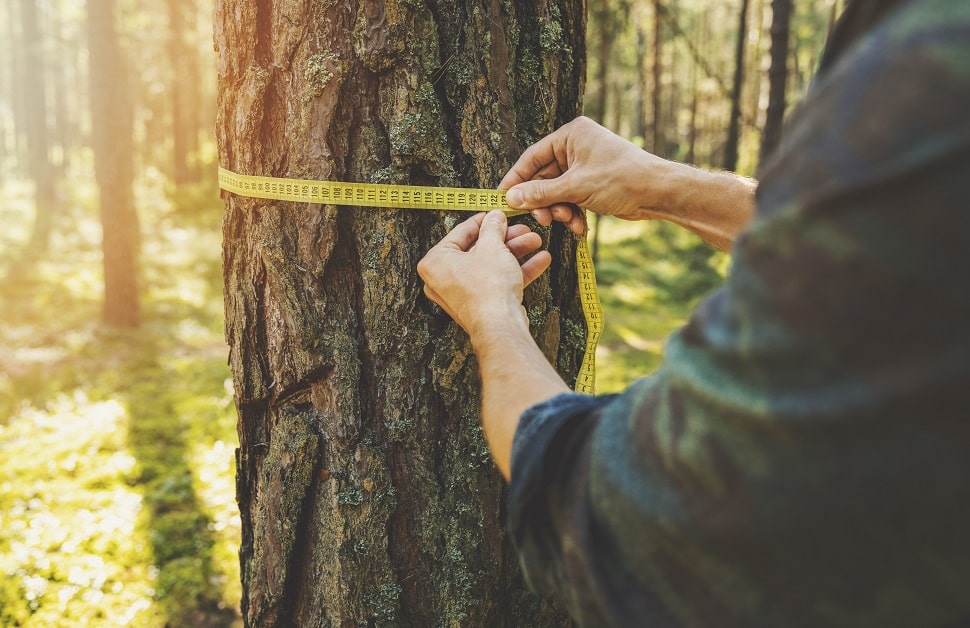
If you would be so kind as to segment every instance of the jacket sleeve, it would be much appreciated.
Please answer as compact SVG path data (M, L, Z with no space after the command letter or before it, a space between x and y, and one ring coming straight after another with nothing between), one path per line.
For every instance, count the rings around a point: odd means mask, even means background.
M958 0L907 2L818 79L804 106L793 118L779 152L762 172L757 217L735 245L733 267L724 287L709 296L666 346L663 367L617 396L598 399L568 394L526 411L514 440L508 525L528 581L538 589L555 589L580 623L591 626L947 626L970 620L970 482L970 255L970 63L970 7Z

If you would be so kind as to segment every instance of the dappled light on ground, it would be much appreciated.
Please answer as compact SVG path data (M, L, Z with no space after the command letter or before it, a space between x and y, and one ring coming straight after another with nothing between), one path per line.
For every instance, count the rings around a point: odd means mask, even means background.
M597 274L606 323L597 352L597 393L619 392L637 378L648 375L660 367L664 341L671 332L683 325L693 306L720 283L727 265L727 256L716 252L692 234L663 223L635 223L609 218L599 221L599 258L597 262Z
M171 621L181 607L199 607L163 588L192 586L192 596L207 590L211 608L194 610L194 617L207 620L193 625L231 625L236 602L226 594L238 594L238 572L231 570L238 531L230 481L232 447L223 441L198 442L184 462L193 469L186 477L172 475L170 461L153 483L145 481L145 464L128 445L133 416L118 400L92 400L80 391L56 397L44 411L27 405L0 429L4 455L0 462L0 609L0 624L47 626L108 625L159 626ZM160 560L158 545L179 556L169 561ZM208 485L193 502L185 497L204 482ZM165 515L166 507L183 516ZM155 445L160 454L167 448Z
M41 257L19 255L28 235L31 216L24 186L6 186L11 200L3 212L12 227L1 235L0 266L0 458L0 625L47 626L229 626L239 624L239 525L234 486L235 415L222 332L219 201L212 183L171 196L162 179L147 172L138 185L143 224L142 293L146 320L138 331L105 329L99 322L102 293L97 219L89 198L80 195L66 201L49 253Z

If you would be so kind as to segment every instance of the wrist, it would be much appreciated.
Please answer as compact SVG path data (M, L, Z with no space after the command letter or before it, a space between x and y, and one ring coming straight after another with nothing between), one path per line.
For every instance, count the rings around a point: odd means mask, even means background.
M477 355L482 355L494 351L502 351L509 346L527 339L531 340L527 315L521 304L517 303L509 303L481 310L468 331L472 346Z

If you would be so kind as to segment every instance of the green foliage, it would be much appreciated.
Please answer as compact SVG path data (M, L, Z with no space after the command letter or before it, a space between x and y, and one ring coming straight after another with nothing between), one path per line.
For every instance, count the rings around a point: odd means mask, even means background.
M606 393L620 391L635 379L652 373L661 364L663 342L670 333L684 323L694 305L721 282L727 265L727 257L711 248L694 235L667 223L657 222L632 223L610 218L598 220L600 244L596 270L606 324L597 352L597 393Z

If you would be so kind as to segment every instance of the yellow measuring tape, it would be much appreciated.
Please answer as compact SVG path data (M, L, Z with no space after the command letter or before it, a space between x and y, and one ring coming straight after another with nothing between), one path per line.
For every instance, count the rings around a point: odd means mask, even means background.
M223 190L246 197L334 205L388 208L466 211L484 211L499 209L511 215L526 213L509 207L501 190L359 183L278 178L237 174L220 166L218 173L219 186ZM574 386L577 392L593 394L595 382L595 350L603 329L603 316L591 257L585 236L577 243L576 260L581 304L587 326L587 340L582 364Z

